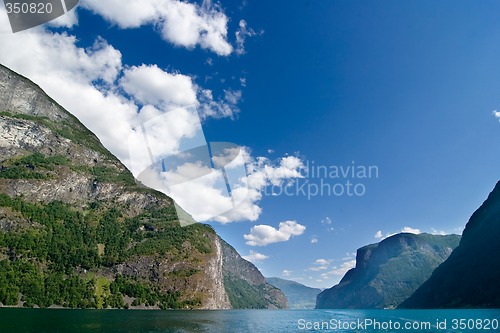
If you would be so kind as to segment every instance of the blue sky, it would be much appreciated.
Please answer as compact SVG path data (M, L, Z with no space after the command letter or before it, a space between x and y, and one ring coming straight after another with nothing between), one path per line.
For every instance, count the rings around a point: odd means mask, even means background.
M108 148L127 163L114 136L114 126L104 126L106 110L93 114L75 104L72 89L61 89L60 82L76 82L103 95L94 105L114 105L132 110L153 104L160 112L195 101L203 110L201 126L208 142L231 142L246 147L258 176L268 167L267 185L258 189L268 193L274 180L292 189L307 180L290 176L293 170L305 175L304 169L282 161L329 167L375 166L379 173L370 179L314 178L307 184L345 185L347 179L365 190L363 195L316 195L308 198L302 194L254 197L250 204L253 213L244 212L224 222L210 221L220 235L257 265L265 275L294 279L309 286L332 287L353 263L355 249L405 229L412 232L460 233L472 212L479 207L500 177L500 114L494 115L500 104L500 22L497 16L500 6L497 1L381 1L298 1L191 3L196 10L192 22L205 27L225 27L212 35L193 37L179 25L167 26L179 17L163 11L134 23L133 11L110 0L107 7L96 0L86 0L77 10L78 15L59 23L60 27L48 26L13 35L5 32L1 35L0 62L32 78L99 135ZM156 105L149 85L140 85L133 74L142 74L176 83ZM14 55L13 49L34 42L33 53L20 51ZM47 45L66 51L52 54ZM200 97L205 90L211 90L211 99ZM238 43L237 31L245 38L244 44ZM122 101L109 100L112 95L121 96ZM259 157L267 158L261 166L256 163ZM176 91L181 83L187 85L184 91ZM173 0L165 0L174 8L178 3ZM157 5L161 0L141 1ZM160 71L148 71L155 64Z

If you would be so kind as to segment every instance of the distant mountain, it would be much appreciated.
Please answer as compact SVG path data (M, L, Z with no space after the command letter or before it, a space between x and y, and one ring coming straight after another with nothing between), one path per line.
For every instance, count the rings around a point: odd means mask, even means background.
M138 184L125 166L102 145L97 137L33 83L27 79L0 65L0 305L48 307L52 305L74 308L120 308L127 307L220 309L239 308L282 308L286 306L285 296L277 289L267 284L257 268L243 259L222 240L210 226L197 223L186 213L178 217L172 198ZM235 286L245 286L245 292L235 302ZM182 228L179 219L194 223Z
M354 309L395 308L406 299L423 283L430 277L434 269L448 257L461 240L459 235L449 235L443 236L439 235L402 233L387 238L376 244L372 244L357 250L356 267L348 271L339 284L320 293L317 298L316 308L349 308Z
M315 307L317 294L318 295L323 289L316 288L312 288L291 280L287 280L275 277L266 278L268 283L280 289L284 293L288 300L288 305L290 309L312 309Z
M465 228L460 244L453 252L448 259L437 268L429 279L407 300L401 304L400 308L500 308L500 180L482 205L471 217Z

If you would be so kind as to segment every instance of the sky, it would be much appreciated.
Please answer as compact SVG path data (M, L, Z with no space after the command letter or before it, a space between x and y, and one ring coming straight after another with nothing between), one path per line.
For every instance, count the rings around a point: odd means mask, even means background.
M355 263L356 249L399 232L447 234L461 233L471 214L481 205L500 177L500 23L496 14L500 9L498 1L337 1L254 1L82 0L76 9L48 24L12 34L5 10L0 4L0 62L34 81L88 127L138 177L152 162L142 141L145 132L155 161L186 154L211 142L229 142L235 153L222 171L201 163L178 164L149 177L153 185L171 181L163 190L198 220L209 224L244 257L252 262L267 276L277 276L321 288L333 287ZM223 175L229 175L231 195L226 191Z

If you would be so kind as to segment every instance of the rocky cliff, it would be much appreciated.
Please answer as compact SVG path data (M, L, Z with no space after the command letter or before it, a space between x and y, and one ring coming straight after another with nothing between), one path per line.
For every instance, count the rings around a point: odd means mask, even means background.
M317 298L316 308L346 308L361 309L384 308L395 308L417 289L423 283L429 278L433 270L447 258L460 241L460 235L449 235L445 236L424 234L419 235L403 233L384 239L379 243L366 246L357 250L356 267L347 272L339 284L320 293Z
M268 283L258 269L251 263L243 259L232 246L221 239L223 258L223 272L225 287L227 293L231 304L233 308L238 309L248 308L259 309L265 308L272 309L282 309L287 308L287 300L282 291Z
M226 276L231 275L239 282L240 275L231 273L237 266L225 264L225 244L210 226L199 224L180 227L172 199L163 194L138 184L127 169L107 150L103 147L97 137L29 80L0 65L0 301L3 305L48 306L55 304L70 307L129 307L231 309L229 288L225 283ZM249 294L257 299L278 303L279 292L269 290L269 294Z
M500 215L500 180L484 203L471 217L467 224L459 245L444 263L439 266L428 280L407 300L401 304L400 308L500 308Z

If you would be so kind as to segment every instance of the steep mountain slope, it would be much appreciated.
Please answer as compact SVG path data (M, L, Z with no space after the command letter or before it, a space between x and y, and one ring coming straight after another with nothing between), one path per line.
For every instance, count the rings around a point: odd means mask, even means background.
M241 257L234 248L221 239L223 258L223 273L225 288L229 298L232 308L237 309L251 308L256 309L266 308L273 309L280 309L287 308L287 299L281 290L269 284L255 266Z
M199 224L181 227L171 198L136 183L129 171L76 119L51 99L37 86L25 78L0 65L0 303L5 305L48 306L55 304L71 307L113 307L146 306L165 308L199 308L214 309L231 308L223 276L223 243L210 226ZM183 219L191 219L186 213Z
M287 298L290 309L314 309L316 302L316 296L323 290L316 288L312 288L299 283L294 281L282 279L280 278L272 277L266 279L268 283L278 288L284 293Z
M372 244L357 250L356 267L347 272L339 284L320 293L317 298L316 308L395 308L410 295L431 276L433 270L447 258L460 241L460 235L449 235L445 236L425 234L418 235L403 233L389 237L376 244Z
M481 308L500 308L500 202L500 180L482 205L471 217L465 228L460 244L453 252L448 259L437 268L429 279L407 300L401 304L401 308L468 308L472 307Z

